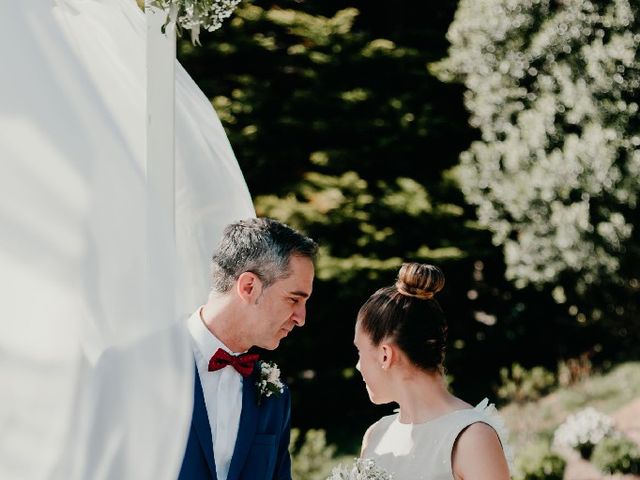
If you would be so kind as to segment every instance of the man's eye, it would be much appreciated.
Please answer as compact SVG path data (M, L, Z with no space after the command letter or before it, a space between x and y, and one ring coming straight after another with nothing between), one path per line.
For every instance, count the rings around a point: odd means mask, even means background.
M293 304L295 304L299 302L299 299L295 298L296 297L292 297L288 299L290 300L289 301Z

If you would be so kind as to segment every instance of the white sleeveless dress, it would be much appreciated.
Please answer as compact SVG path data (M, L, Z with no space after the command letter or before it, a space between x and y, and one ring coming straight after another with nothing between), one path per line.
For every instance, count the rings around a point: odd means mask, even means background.
M378 467L393 475L393 480L450 480L454 478L451 461L451 456L455 441L463 430L474 423L480 422L488 424L497 432L508 462L510 462L510 454L507 447L505 427L494 406L485 399L474 408L457 410L420 424L407 424L399 423L399 413L382 418L369 428L367 444L361 457L373 459Z

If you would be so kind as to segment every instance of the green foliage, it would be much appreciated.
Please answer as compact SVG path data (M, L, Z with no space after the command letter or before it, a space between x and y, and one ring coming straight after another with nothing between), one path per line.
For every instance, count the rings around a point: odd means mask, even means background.
M414 239L412 252L410 242L400 243L409 236L399 235L400 226L393 226L382 219L394 218L396 224L404 220L419 224L428 222L428 216L459 218L461 211L444 204L435 209L431 205L428 194L423 186L410 178L400 177L391 182L380 180L373 188L354 171L335 176L312 172L307 173L298 187L297 195L290 194L283 198L272 195L257 197L256 202L259 213L285 220L293 226L307 230L312 229L318 237L340 236L340 232L349 234L349 245L338 242L323 242L317 265L318 278L324 280L335 280L344 285L363 273L371 280L379 279L382 272L390 274L396 271L404 258L428 261L457 260L466 254L456 247L430 247L420 243L420 239ZM402 257L381 255L380 250L403 254Z
M640 362L630 362L619 365L607 373L593 374L588 378L567 388L562 388L538 400L521 404L511 403L500 410L509 431L511 443L517 451L524 448L534 439L551 439L555 430L570 415L590 406L607 414L611 414L640 396Z
M427 65L446 54L445 34L457 1L417 2L390 9L386 3L294 0L245 0L219 32L201 34L202 48L194 48L188 40L179 41L179 59L205 92L218 112L254 197L257 213L281 219L313 236L321 244L314 293L309 302L307 325L273 352L273 358L289 370L283 372L293 391L293 424L303 428L325 427L348 452L374 418L383 413L371 406L358 374L347 378L342 373L355 365L355 353L351 341L358 308L373 291L393 282L400 263L413 260L436 263L445 270L448 285L438 297L450 320L447 368L456 379L453 388L463 396L483 397L500 368L517 360L554 365L559 350L570 356L585 350L580 336L556 323L565 313L531 289L516 291L504 278L502 251L491 244L491 233L477 223L475 213L466 203L454 173L460 151L467 148L474 134L467 124L460 86L442 83L429 72ZM579 340L566 351L564 339ZM329 391L341 391L341 395L325 395ZM538 348L544 339L548 348Z
M500 371L501 384L497 392L498 396L503 400L509 402L514 401L520 403L537 399L549 392L557 384L555 375L551 372L540 366L536 366L529 370L525 369L519 363L514 363L511 367L511 369L503 368Z
M617 473L628 474L640 474L640 448L633 441L621 436L612 436L604 439L596 445L591 457L591 462L605 473L613 474Z
M351 7L333 11L330 15L315 13L310 3L282 1L277 7L260 1L243 3L224 30L224 35L196 50L182 41L181 56L196 77L206 61L232 66L232 73L220 80L204 71L201 86L215 94L213 102L226 128L254 197L258 213L279 218L310 233L325 245L320 278L344 281L344 274L364 280L382 277L398 266L402 258L458 260L477 245L465 226L465 213L456 186L441 178L442 172L455 164L458 149L455 141L437 142L437 138L452 137L465 145L464 123L433 112L436 101L443 101L449 115L463 115L460 101L453 109L451 101L444 100L455 90L436 81L424 66L439 54L424 48L425 41L413 37L403 45L398 40L380 37L363 25L362 12ZM428 29L413 31L411 35L434 36ZM432 203L432 191L438 193L438 203Z
M463 153L457 173L467 200L476 206L480 224L492 230L494 244L503 246L508 276L518 285L558 285L560 302L568 301L568 310L579 322L621 319L614 325L622 338L629 329L624 320L637 322L640 256L638 202L640 191L640 131L638 99L640 95L640 12L638 3L629 0L587 1L528 0L516 2L501 0L462 0L447 36L451 43L448 58L431 68L444 80L465 83L465 103L471 114L471 124L479 129L482 137Z
M331 175L366 169L368 180L387 178L386 171L393 170L392 179L404 167L410 166L419 173L436 164L453 165L456 153L454 145L427 150L428 144L445 129L460 130L452 121L431 115L433 89L447 92L424 68L425 63L436 56L416 40L406 47L388 38L381 38L363 26L360 11L352 7L333 10L329 7L319 14L311 2L279 1L277 8L266 1L243 2L220 35L202 36L204 48L195 50L186 42L180 44L181 57L206 91L212 93L214 105L227 129L252 192L257 195L268 194L284 195L298 189L295 185L310 171ZM206 66L211 64L224 65L231 72L222 78L208 72Z
M562 480L563 478L566 462L563 458L552 452L547 442L542 441L528 446L518 453L515 462L513 477L514 480Z
M333 458L336 448L335 446L327 444L324 430L317 430L311 429L306 432L303 439L300 438L300 430L294 427L291 432L290 449L292 461L292 477L298 480L324 480L329 474L334 463Z

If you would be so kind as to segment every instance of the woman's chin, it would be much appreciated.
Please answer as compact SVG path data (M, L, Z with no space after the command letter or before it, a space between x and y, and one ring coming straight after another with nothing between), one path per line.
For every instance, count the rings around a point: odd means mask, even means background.
M391 401L383 398L373 392L367 386L367 391L369 398L371 402L372 403L376 405L380 405L388 403L392 402Z

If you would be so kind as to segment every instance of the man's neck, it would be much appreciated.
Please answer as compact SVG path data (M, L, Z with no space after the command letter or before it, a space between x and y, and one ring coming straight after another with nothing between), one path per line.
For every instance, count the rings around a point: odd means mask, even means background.
M211 294L206 304L201 307L199 311L200 318L208 330L214 335L226 346L234 353L239 353L247 351L251 346L246 343L247 336L243 332L238 320L241 316L231 299L223 295L217 295Z

